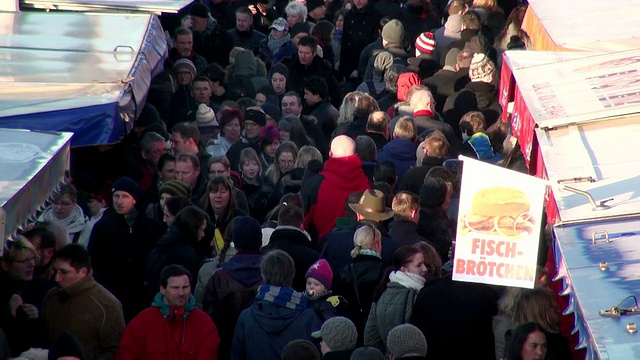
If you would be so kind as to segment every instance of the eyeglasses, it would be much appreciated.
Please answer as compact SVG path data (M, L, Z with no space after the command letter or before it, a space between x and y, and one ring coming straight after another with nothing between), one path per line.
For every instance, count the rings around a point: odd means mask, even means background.
M32 257L27 259L21 260L13 260L13 262L21 264L25 264L30 262L34 262L35 263L37 261L37 257Z

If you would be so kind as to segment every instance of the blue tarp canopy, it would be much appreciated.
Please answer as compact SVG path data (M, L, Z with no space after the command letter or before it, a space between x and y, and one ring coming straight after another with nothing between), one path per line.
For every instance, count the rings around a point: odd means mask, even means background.
M73 146L108 144L118 142L133 126L134 119L138 116L145 101L152 77L161 72L168 48L158 17L148 14L90 14L80 13L0 12L0 127L48 131L65 131L74 133Z

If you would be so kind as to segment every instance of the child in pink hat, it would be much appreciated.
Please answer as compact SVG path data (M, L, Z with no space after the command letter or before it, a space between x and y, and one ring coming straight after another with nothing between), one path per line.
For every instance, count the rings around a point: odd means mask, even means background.
M331 289L333 277L333 273L330 266L326 260L320 259L309 268L306 274L306 288L305 292L308 299L308 307L313 309L323 322L328 319L337 316L345 316L347 313L348 305L345 299L341 296L332 294Z

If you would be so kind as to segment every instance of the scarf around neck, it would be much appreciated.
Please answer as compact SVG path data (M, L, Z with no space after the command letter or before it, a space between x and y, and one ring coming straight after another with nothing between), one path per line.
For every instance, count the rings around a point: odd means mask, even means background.
M274 39L271 33L268 36L268 42L267 44L272 53L275 55L282 45L291 39L291 38L290 34L287 34L280 39L278 40Z
M287 287L281 287L267 284L263 284L258 288L258 292L256 299L269 302L294 310L303 310L307 308L307 298L301 293L296 292L293 288Z
M389 278L390 282L398 283L403 286L407 288L419 291L423 288L426 281L423 277L412 273L408 273L400 271L394 271L390 273Z
M380 254L374 250L366 248L361 248L358 253L358 255L365 255L374 256L378 258L381 258L381 254Z
M78 233L84 230L88 220L85 216L80 206L76 204L73 211L70 216L65 219L59 219L54 216L53 210L53 206L48 207L39 219L42 221L52 221L64 225L67 230L68 234L71 235Z

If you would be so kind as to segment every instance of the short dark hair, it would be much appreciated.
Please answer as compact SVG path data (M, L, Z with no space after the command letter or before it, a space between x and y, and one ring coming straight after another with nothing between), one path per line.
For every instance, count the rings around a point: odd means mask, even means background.
M375 161L377 156L377 148L375 143L372 138L366 135L360 135L355 139L356 147L356 153L360 158L362 162L371 161Z
M383 161L376 164L374 168L373 174L373 178L375 182L385 182L391 186L395 185L397 176L396 167L394 163L390 161Z
M33 242L34 238L39 237L40 239L40 249L56 248L56 240L54 235L52 231L41 225L36 225L35 227L22 233L23 236L29 240L29 242Z
M291 287L292 282L295 275L295 264L293 258L285 252L281 250L272 250L265 255L262 259L260 267L261 273L264 283L271 285L283 287Z
M282 96L282 100L285 97L289 97L293 96L296 97L297 101L298 101L298 105L301 105L302 103L301 96L295 91L288 91Z
M304 89L315 95L319 95L321 99L325 100L329 98L329 92L326 80L318 76L310 76L305 82Z
M194 82L207 82L210 86L211 84L211 80L208 78L204 76L196 76L192 82L192 86Z
M184 239L185 241L190 240L197 240L197 234L203 222L208 222L209 218L208 214L199 208L193 205L189 205L180 210L175 217L174 224L177 228L181 230L181 233L192 237L192 239ZM170 200L174 199L172 196Z
M166 210L173 216L177 216L180 211L189 206L192 205L190 199L186 197L182 196L173 196L166 200L165 203Z
M286 205L281 208L278 213L278 225L296 226L297 227L301 225L304 221L304 215L302 209L297 206L293 205Z
M170 277L177 277L186 275L191 283L192 275L185 267L176 264L172 264L167 266L162 269L160 276L160 285L162 288L166 288L168 281Z
M240 6L242 7L237 8L235 12L235 14L243 14L251 16L253 19L253 15L249 7L245 6Z
M193 165L194 169L200 168L201 166L200 162L197 156L193 154L189 153L179 153L176 157L176 162L189 162Z
M221 66L216 63L210 63L203 72L203 75L207 77L212 83L219 82L220 84L224 84L226 82L227 74L225 70Z
M56 252L53 256L52 261L57 259L61 260L68 261L71 267L78 271L83 268L92 269L91 261L90 256L88 252L82 245L76 244L70 244L63 247Z
M314 344L307 340L299 339L289 342L284 348L282 354L282 360L321 360L321 355L318 351Z
M160 158L158 162L158 171L162 171L167 162L174 162L176 161L176 157L173 153L167 152L165 152Z
M311 50L315 53L317 50L318 42L316 38L312 36L305 36L300 39L298 43L298 47L302 46L306 46L311 48Z
M200 141L200 132L195 122L179 122L172 127L171 132L179 134L182 138L187 139L192 138L197 145Z
M525 345L528 335L535 332L541 332L545 334L545 337L547 337L547 332L538 324L534 322L529 322L521 325L512 330L511 335L505 345L505 353L508 359L516 359L520 358L520 354L523 346Z

